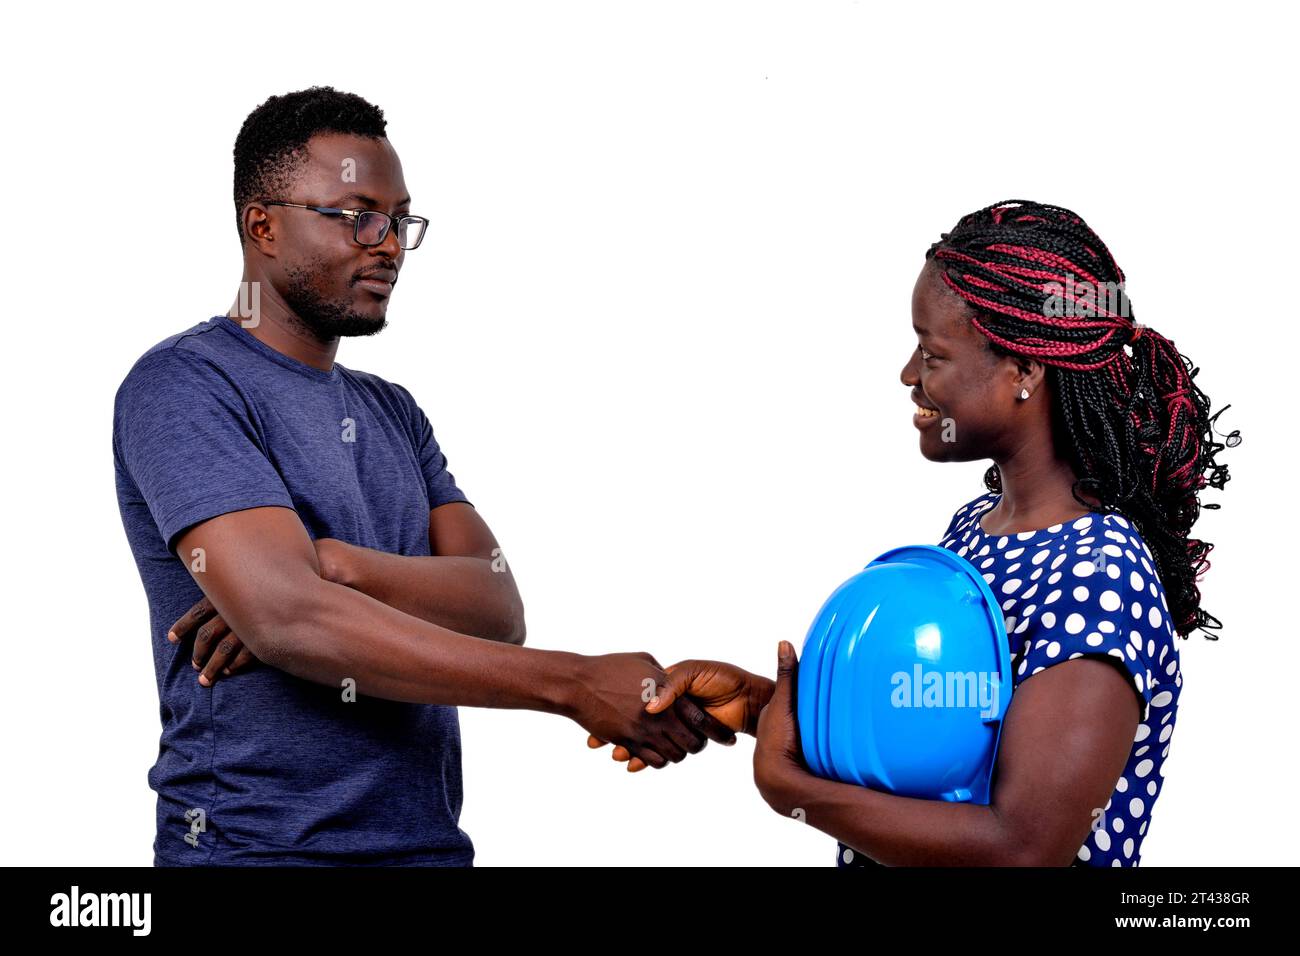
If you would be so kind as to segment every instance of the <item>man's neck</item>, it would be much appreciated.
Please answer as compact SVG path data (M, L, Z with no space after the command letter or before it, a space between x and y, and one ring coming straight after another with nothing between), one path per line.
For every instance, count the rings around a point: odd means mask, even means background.
M266 282L259 283L257 294L249 294L253 284L245 278L241 283L241 291L228 313L229 317L265 345L303 364L328 372L332 370L339 341L337 337L327 342L320 341L278 296L265 294L272 287Z

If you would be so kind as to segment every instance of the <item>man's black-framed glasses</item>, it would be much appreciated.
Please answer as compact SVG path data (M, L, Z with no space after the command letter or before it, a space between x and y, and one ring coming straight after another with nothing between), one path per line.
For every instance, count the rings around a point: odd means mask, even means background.
M348 209L277 201L261 200L263 204L307 209L325 215L347 217L354 221L354 241L364 246L380 245L385 239L395 219L399 246L403 250L415 249L420 245L429 221L422 217L407 215L393 217L381 211L358 209Z

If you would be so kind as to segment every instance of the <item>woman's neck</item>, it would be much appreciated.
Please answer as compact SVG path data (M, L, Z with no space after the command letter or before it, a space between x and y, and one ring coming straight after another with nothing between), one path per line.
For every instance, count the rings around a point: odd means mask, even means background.
M998 464L1002 489L998 504L982 516L980 523L985 532L991 534L1008 534L1048 527L1089 514L1092 509L1080 506L1071 492L1077 477L1067 461L1039 456L1025 461L1011 460ZM1094 496L1081 491L1080 495L1095 508L1101 503Z

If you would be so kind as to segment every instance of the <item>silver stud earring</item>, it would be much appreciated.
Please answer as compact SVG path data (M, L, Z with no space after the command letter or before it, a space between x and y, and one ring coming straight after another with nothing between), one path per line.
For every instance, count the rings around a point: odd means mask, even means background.
M1022 389L1018 397L1022 400L1026 400L1030 394L1026 387Z

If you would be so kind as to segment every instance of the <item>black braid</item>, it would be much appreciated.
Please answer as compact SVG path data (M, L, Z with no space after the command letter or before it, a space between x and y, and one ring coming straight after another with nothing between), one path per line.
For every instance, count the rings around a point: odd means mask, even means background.
M1149 328L1134 325L1123 289L1124 274L1103 242L1075 213L1057 206L1009 200L968 215L926 252L940 268L946 284L974 308L973 324L988 338L991 350L1000 355L1036 358L1043 363L1054 400L1051 415L1054 442L1066 453L1077 477L1071 494L1085 508L1084 491L1099 501L1103 510L1119 512L1131 521L1151 550L1177 633L1185 636L1195 629L1221 629L1221 622L1201 608L1197 581L1209 567L1210 543L1189 536L1203 506L1197 491L1207 486L1222 489L1229 479L1228 467L1215 461L1216 453L1241 441L1236 431L1217 442L1214 422L1226 407L1211 416L1209 399L1193 381L1199 371L1170 341ZM1120 290L1110 302L1095 297L1093 311L1062 318L1051 312L1047 302L1068 276L1076 283L1085 275ZM1002 492L1000 474L995 464L984 475L989 491Z

